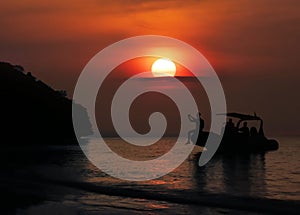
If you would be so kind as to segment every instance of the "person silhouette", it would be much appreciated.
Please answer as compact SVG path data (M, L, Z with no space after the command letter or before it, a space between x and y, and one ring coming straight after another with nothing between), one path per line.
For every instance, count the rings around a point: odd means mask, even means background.
M251 127L250 130L250 136L254 137L258 136L258 132L256 128L257 127Z
M193 121L196 125L196 128L195 129L188 132L188 140L186 144L190 144L191 138L195 135L201 135L202 131L203 133L204 125L204 121L201 117L201 113L200 112L195 116L197 116L196 118L194 117L190 114L189 113L188 118L192 123Z
M244 126L240 128L239 131L241 134L247 137L249 137L250 133L249 129L247 125L248 125L247 122L244 122L243 125Z
M235 127L235 126L232 119L230 118L226 124L225 127L225 132L228 134L232 135L234 133Z

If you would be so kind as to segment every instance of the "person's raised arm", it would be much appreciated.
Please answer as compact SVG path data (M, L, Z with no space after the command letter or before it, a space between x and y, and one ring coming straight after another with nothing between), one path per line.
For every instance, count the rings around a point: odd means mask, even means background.
M188 116L188 117L190 121L195 122L195 118L193 116L192 117L190 113Z

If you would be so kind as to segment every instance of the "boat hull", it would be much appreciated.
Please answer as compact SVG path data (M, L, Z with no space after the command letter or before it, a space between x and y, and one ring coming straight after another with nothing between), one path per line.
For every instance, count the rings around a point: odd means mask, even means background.
M222 139L217 151L217 153L262 153L264 152L278 150L279 146L279 142L273 139L268 139L263 136L251 137L245 137L241 135L232 136L228 136L224 135ZM206 142L207 138L209 134L208 132L204 132L198 136L196 143L196 145L200 146L205 147ZM213 135L217 138L218 134L210 134ZM209 151L209 146L206 146L206 147Z

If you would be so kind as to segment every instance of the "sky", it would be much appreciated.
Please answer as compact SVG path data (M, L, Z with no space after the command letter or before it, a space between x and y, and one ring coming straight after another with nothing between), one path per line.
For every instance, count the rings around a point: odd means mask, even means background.
M173 37L189 43L200 51L209 61L217 73L223 86L227 100L228 110L249 113L255 112L265 119L265 127L266 133L274 136L287 135L300 135L300 113L299 87L300 71L299 57L300 43L300 0L262 0L258 1L248 0L168 0L164 1L152 0L116 0L112 1L100 0L46 0L42 1L34 0L27 0L19 1L2 1L0 9L0 60L21 65L40 79L56 89L66 89L71 98L77 80L83 68L94 55L107 46L122 39L134 36L152 34Z

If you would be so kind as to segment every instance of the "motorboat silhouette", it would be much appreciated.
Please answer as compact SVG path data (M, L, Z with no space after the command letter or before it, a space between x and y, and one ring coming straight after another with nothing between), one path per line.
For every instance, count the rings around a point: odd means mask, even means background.
M225 113L220 115L225 115L230 118L234 118L238 120L238 121L235 127L234 124L228 126L228 122L223 131L224 135L218 148L217 153L260 153L279 149L279 143L275 140L266 138L264 134L263 125L263 120L255 114L253 115L249 115L238 113ZM196 134L191 137L191 141L195 144L199 146L205 146L206 142L209 132L204 131L199 133L199 135ZM256 127L252 127L247 132L247 122L254 121L259 122L259 127L258 132ZM218 135L213 133L210 135L214 135L218 138L222 138ZM240 127L243 122L244 127Z

